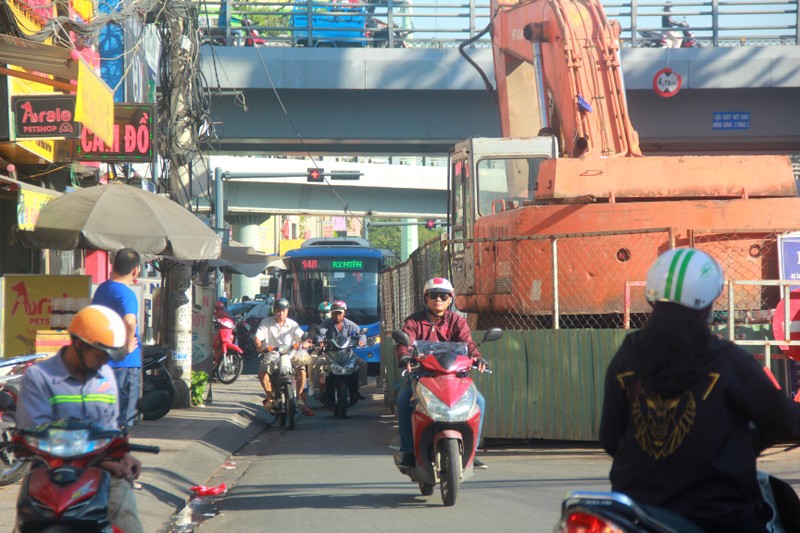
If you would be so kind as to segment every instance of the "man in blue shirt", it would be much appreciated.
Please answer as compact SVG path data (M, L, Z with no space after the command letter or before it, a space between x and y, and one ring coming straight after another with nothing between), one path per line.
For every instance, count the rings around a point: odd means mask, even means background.
M141 350L139 344L137 319L138 315L138 300L133 290L128 287L139 276L141 259L137 251L129 248L118 250L114 257L110 279L99 285L91 302L109 307L115 311L122 317L126 330L126 357L118 362L112 361L108 364L113 368L119 390L119 411L118 426L134 426L136 404L138 400L141 377Z

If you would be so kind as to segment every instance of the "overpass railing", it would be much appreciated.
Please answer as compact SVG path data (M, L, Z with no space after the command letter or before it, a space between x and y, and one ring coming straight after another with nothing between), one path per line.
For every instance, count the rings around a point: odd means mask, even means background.
M454 47L489 24L490 9L488 0L341 0L247 1L229 0L205 1L197 0L198 15L202 42L219 45L259 46L372 47ZM701 46L737 46L796 45L799 41L798 0L717 0L678 2L642 2L634 1L604 2L604 8L608 18L620 21L622 45L628 47L647 46L651 41L643 38L641 32L661 29L665 6L670 5L672 19L685 21ZM472 46L490 46L488 34Z

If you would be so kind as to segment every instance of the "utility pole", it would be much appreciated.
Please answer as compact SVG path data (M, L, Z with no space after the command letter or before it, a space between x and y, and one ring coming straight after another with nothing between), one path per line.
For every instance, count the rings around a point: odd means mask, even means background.
M188 163L191 159L187 146L191 146L193 122L185 119L187 96L191 90L192 78L190 68L193 63L190 56L197 53L197 44L185 35L183 17L173 17L168 21L171 45L168 49L171 81L169 121L171 129L170 134L171 141L166 156L170 161L170 170L169 181L172 190L180 190L184 183L190 183L191 178ZM178 392L174 402L174 407L191 407L192 339L192 269L189 265L174 264L167 274L168 300L168 309L171 322L168 328L168 337L174 349L168 365Z

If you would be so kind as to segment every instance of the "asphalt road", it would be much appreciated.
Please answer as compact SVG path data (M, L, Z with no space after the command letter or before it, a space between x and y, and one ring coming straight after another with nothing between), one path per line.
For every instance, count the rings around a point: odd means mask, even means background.
M210 481L209 485L227 484L230 492L218 503L220 514L212 518L195 517L201 524L196 531L205 533L288 528L297 531L492 531L551 531L558 518L561 499L570 488L602 490L609 488L606 478L610 462L598 448L589 445L537 446L494 447L480 455L490 468L478 471L463 484L455 506L448 508L443 506L438 488L431 497L421 497L417 485L395 470L389 446L397 431L394 417L377 399L377 391L372 387L365 390L374 394L374 400L360 403L349 411L346 420L335 419L329 410L319 408L315 417L301 417L294 432L274 427L256 438Z

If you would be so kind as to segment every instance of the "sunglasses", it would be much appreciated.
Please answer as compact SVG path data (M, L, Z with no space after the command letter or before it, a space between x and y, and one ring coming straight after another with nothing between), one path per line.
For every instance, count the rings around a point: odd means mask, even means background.
M444 301L448 300L450 298L450 294L446 293L428 293L427 297L433 300L437 300L436 299Z

